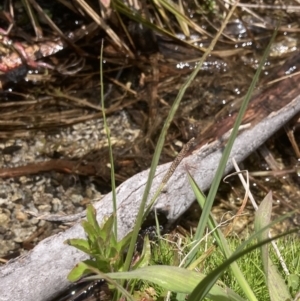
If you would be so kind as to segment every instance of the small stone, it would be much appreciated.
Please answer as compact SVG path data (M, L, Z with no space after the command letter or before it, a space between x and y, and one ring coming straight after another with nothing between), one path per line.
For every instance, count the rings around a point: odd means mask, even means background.
M4 238L2 239L6 240L10 240L14 238L15 237L14 233L10 230L7 229L4 235Z
M3 234L5 234L6 230L6 228L2 226L0 226L0 235Z
M19 182L22 184L24 184L28 182L29 180L26 176L22 176L19 178Z
M0 257L6 256L8 253L16 249L16 243L12 241L10 241L0 240Z
M27 214L26 214L23 212L19 210L20 211L17 211L15 215L16 219L22 222L26 220L27 220L28 217Z
M29 185L28 183L25 187L28 189L32 189L33 188L33 184L31 182Z
M6 198L1 198L0 196L0 206L8 202L8 199Z
M36 231L37 227L36 226L32 226L34 227L24 229L22 228L15 228L13 231L15 235L14 240L14 242L21 243L29 237Z
M7 223L8 223L9 220L9 216L8 215L4 213L0 213L0 223L2 226Z
M32 218L30 221L31 224L34 225L38 224L40 221L40 220L36 218Z
M22 200L23 198L23 194L20 190L16 190L14 194L12 195L11 200L13 202L17 202Z
M42 193L44 192L45 188L45 186L44 185L40 185L40 183L36 183L37 191L37 192Z
M41 179L35 183L36 186L40 186L44 184L46 181L44 178L42 179Z
M44 205L39 205L38 208L39 211L46 212L50 212L51 210L51 205L47 204L42 204Z
M45 220L39 220L38 227L40 228L44 226L45 226L46 222Z
M90 204L91 201L90 198L83 198L81 202L80 203L81 206L85 206L89 204Z
M55 212L61 211L62 209L62 204L60 199L56 198L55 197L52 201L52 210Z
M5 161L8 162L10 162L12 157L11 155L7 154L3 156Z
M81 195L77 195L73 194L71 196L72 203L75 205L80 205L81 202L83 198Z

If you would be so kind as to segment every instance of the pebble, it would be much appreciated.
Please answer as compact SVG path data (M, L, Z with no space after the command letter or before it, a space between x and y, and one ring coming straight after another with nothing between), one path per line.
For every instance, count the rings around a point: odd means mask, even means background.
M12 196L11 199L12 202L17 202L22 200L24 195L23 195L22 191L18 190L16 190Z
M20 179L19 180L21 184L25 184L29 181L28 177L22 176L18 178Z
M47 221L43 220L39 220L38 225L40 227L44 227L46 225Z
M30 221L32 225L35 225L39 223L40 221L40 220L36 218L32 218Z
M49 204L42 204L44 205L39 205L38 208L39 211L42 212L50 212L51 210L51 205Z
M57 198L53 198L52 203L51 201L52 205L52 211L54 212L58 212L62 210L62 204L61 200Z
M36 225L31 227L26 228L20 227L15 227L13 231L13 232L15 236L14 238L14 242L19 243L21 243L30 237L37 229Z
M0 197L0 206L6 203L7 201L7 196L4 198Z
M11 250L15 250L18 246L13 240L2 240L1 238L0 243L0 257L3 257L7 255Z
M25 213L21 211L17 211L15 215L16 219L22 222L26 220L27 220L27 214L25 214Z
M71 200L74 205L78 206L81 202L83 198L81 195L77 195L73 194L71 196Z
M2 227L9 222L9 217L8 215L4 213L0 213L0 223Z

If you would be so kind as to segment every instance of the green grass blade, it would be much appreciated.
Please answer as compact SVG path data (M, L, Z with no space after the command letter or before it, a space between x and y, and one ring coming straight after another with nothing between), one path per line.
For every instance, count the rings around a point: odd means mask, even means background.
M237 251L223 263L201 281L194 290L191 294L187 300L188 301L198 301L202 300L206 297L213 286L217 281L223 272L233 263L238 259L243 256L252 251L274 240L292 233L294 233L298 230L295 229L288 232L279 235L273 238L269 238L261 241L254 245L244 250L237 253Z
M262 262L263 263L266 282L269 292L271 301L290 300L292 299L285 281L281 276L269 257L269 249L267 244L261 247ZM255 230L257 232L269 224L271 219L272 207L273 198L272 200L272 193L270 192L264 199L261 203L256 212L255 217ZM258 240L261 241L264 239L268 238L268 231L264 231L258 236Z
M201 190L197 183L195 181L191 174L188 171L188 179L192 189L195 195L197 201L200 207L203 209L204 205L205 207L206 198L204 194ZM220 242L219 232L217 231L220 231L220 235L221 234L223 233L219 230L218 230L218 225L211 214L209 215L208 224L209 228L211 231L215 229L217 230L213 232L214 237L218 243L218 245L222 244Z
M100 94L101 100L101 106L103 114L103 121L106 134L108 143L109 151L109 157L111 168L111 175L112 197L113 205L114 223L114 234L116 238L117 236L117 206L116 193L116 189L114 167L114 163L112 147L111 142L110 131L108 126L107 123L105 111L104 96L103 74L103 66L102 62L103 58L103 43L101 44L100 59L100 87L101 87L100 91L101 95Z
M179 92L172 106L165 122L157 143L153 157L145 189L143 195L137 218L134 229L132 239L133 239L130 245L127 255L125 263L125 268L129 269L129 267L132 256L134 250L134 246L138 235L138 232L141 226L145 209L146 204L152 184L155 173L159 160L160 155L163 148L164 143L167 131L172 121L186 90L193 80L197 74L203 64L203 60L192 73L182 87Z
M165 289L173 292L177 292L187 294L191 293L198 283L205 278L205 275L197 272L173 266L165 266L162 265L158 266L150 266L127 272L108 273L107 276L113 279L137 279L151 282L161 286ZM211 290L209 296L211 300L220 301L244 301L244 299L230 289L224 286L214 285Z
M131 259L133 255L135 243L138 235L138 232L141 226L143 218L143 215L148 197L152 184L156 169L159 159L164 143L167 131L172 121L182 99L187 89L190 85L200 70L204 62L207 58L214 47L221 33L219 33L212 41L208 49L199 61L199 63L183 85L179 91L177 96L170 110L165 122L157 143L153 157L146 185L142 199L137 218L133 232L132 238L127 255L125 262L124 269L128 270L130 265ZM230 13L228 17L229 20Z
M230 249L228 242L222 232L217 226L216 222L211 214L209 215L208 223L210 230L214 230L213 234L219 247L220 247L227 259L228 258L233 255ZM257 300L250 286L244 276L237 263L233 261L231 268L234 274L245 294L249 300ZM198 202L201 208L203 208L206 202L205 197L191 175L188 174L188 177ZM197 264L198 260L195 260L190 263L189 268L193 267ZM196 247L191 253L197 251ZM199 240L193 240L196 242Z
M133 232L132 238L124 265L124 269L128 270L130 265L131 259L133 255L135 243L138 235L138 232L141 226L143 218L143 215L148 197L155 173L155 172L164 143L166 134L168 129L179 106L180 102L184 95L186 90L194 79L201 68L204 62L207 58L213 49L216 44L219 37L221 33L224 29L226 24L231 16L236 6L235 4L228 14L222 26L220 31L212 41L207 51L204 53L197 66L188 78L179 91L177 96L172 106L165 122L159 138L157 144L153 157L148 178L143 196L139 210L136 223Z
M91 235L93 235L97 237L101 231L101 229L97 221L97 215L96 210L90 203L87 207L86 211L86 215L87 221L93 229L92 233L86 233Z
M272 44L276 35L277 31L276 30L273 34L271 39L261 61L257 70L242 104L235 122L232 132L224 150L220 163L218 167L211 187L209 193L207 197L207 201L205 204L196 232L195 236L195 240L199 240L202 236L207 223L216 194L226 166L230 153L236 137L243 118L257 82L265 62L270 50ZM196 249L191 255L187 263L188 265L192 260L196 253Z
M217 229L217 224L214 219L210 214L208 223L211 230L215 229L214 233L213 233L216 240L218 244L221 248L226 257L228 258L234 254L231 251L227 241L222 232L218 227ZM247 296L249 300L256 300L256 298L239 267L238 267L237 263L233 262L231 266L233 272L241 287ZM260 227L259 231L251 236L248 240L243 243L236 251L237 252L241 251L250 241L268 229L276 223L282 220L291 215L291 213L281 217L270 224L264 224L264 227ZM203 208L205 201L205 197L201 191L197 184L192 177L188 173L188 177L192 188L198 201L200 206ZM197 263L196 259L189 267L189 268L193 267Z

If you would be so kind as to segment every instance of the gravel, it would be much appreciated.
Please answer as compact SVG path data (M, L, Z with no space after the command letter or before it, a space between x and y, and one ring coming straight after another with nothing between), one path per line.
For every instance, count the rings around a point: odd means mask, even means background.
M61 230L61 226L40 220L28 213L43 214L47 213L56 214L73 214L85 210L87 204L96 198L98 199L102 196L93 183L93 177L83 177L51 171L35 175L25 175L13 178L0 179L0 257L5 257L17 251L22 253L42 239ZM30 138L0 140L0 168L7 168L23 166L29 163L35 163L50 160L51 156L58 153L65 158L82 158L91 151L100 149L107 145L102 119L97 119L59 129L55 133L43 132L34 133ZM114 146L121 146L125 143L134 141L138 137L139 132L122 111L120 114L108 117L108 121Z

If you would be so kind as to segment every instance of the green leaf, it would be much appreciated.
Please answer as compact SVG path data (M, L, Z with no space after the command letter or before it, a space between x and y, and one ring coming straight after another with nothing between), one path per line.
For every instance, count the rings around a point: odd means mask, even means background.
M204 279L205 275L192 271L182 268L171 266L150 266L127 272L108 273L107 275L113 279L124 279L129 280L136 279L148 281L159 285L165 289L174 292L178 292L188 294L192 292L193 290L202 279ZM221 287L217 285L214 285L209 294L211 300L219 301L234 300L242 301L245 300L230 289L226 287Z
M113 219L112 221L111 227L110 231L111 231L109 236L108 237L106 241L106 245L110 245L108 246L111 247L117 250L118 248L118 242L116 237L113 231L112 232L114 224Z
M129 301L134 301L133 297L116 281L115 281L110 277L106 274L100 271L92 266L88 266L91 272L92 272L97 275L95 276L89 276L84 279L87 280L95 280L104 279L108 284L113 286L117 288Z
M69 281L73 282L77 281L82 278L82 277L87 275L91 273L89 266L84 262L79 262L71 271L68 275L67 277Z
M106 243L112 239L114 234L113 233L112 228L113 230L114 220L114 215L111 215L105 222L102 226L101 229L101 235Z
M206 201L206 197L198 185L195 181L191 174L188 172L187 174L189 182L195 195L197 201L202 210L205 205ZM219 230L218 225L218 224L213 217L211 213L209 215L208 223L210 230L212 230L216 229L216 231L213 231L214 238L217 240L219 246L223 246L221 244L220 237L218 236L222 235L222 232Z
M69 239L65 241L65 243L78 249L88 254L91 254L89 242L87 240L83 239Z
M89 224L91 223L85 220L82 220L81 222L81 226L82 226L88 238L88 239L91 243L95 243L98 236L92 224Z
M133 232L129 232L126 236L122 238L123 239L119 241L117 245L117 248L120 253L123 253L128 247L131 239L132 233Z
M233 255L231 251L227 240L222 232L219 228L211 213L209 215L208 223L210 230L214 230L213 233L215 239L218 245L227 258ZM237 263L233 262L230 267L239 283L240 286L249 300L256 300L254 293L251 288L244 276ZM206 199L204 195L191 175L188 172L188 178L195 195L200 206L202 209L205 205ZM190 263L189 269L194 268L198 263L198 259ZM199 260L203 260L200 257ZM202 220L199 221L202 222Z
M290 274L288 277L288 286L294 291L295 291L299 290L300 284L300 279L299 275L294 274Z
M110 260L103 256L95 256L95 267L100 271L105 272L103 273L110 272L111 272L111 266L109 261Z
M287 284L286 286L285 281L281 276L269 257L268 245L263 245L261 248L262 260L264 268L264 272L266 277L266 281L270 296L271 301L292 300ZM255 215L255 231L257 232L262 229L270 223L272 210L272 203L273 201L271 192L269 192L260 205ZM268 237L269 230L266 230L258 235L258 240L262 241Z
M92 204L89 204L87 207L87 211L86 216L87 220L92 226L95 230L98 235L100 231L100 228L96 218L96 213L97 213L95 208L94 208Z

